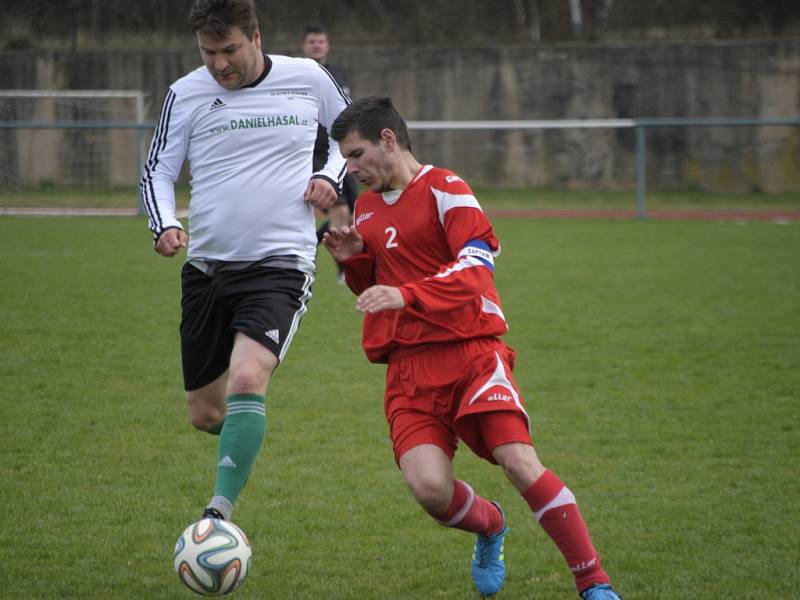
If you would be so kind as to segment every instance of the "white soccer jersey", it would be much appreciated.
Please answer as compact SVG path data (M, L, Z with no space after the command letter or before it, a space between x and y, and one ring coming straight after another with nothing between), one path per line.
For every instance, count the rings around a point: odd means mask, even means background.
M156 240L167 227L182 227L176 216L174 186L186 158L190 165L189 246L187 259L197 261L255 261L274 256L291 256L312 267L316 252L314 209L302 199L312 172L312 156L319 123L328 129L349 101L328 72L313 60L267 55L268 74L251 86L229 91L218 84L204 65L176 81L167 93L141 181L142 199ZM347 168L336 141L330 140L328 163L314 175L324 177L339 186Z

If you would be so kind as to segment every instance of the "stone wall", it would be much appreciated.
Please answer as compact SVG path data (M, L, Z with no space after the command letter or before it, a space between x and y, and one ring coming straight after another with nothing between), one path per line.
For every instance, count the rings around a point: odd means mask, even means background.
M350 72L354 95L389 94L408 120L545 119L663 117L745 117L800 116L800 39L779 41L527 46L460 49L436 48L334 48L330 59ZM632 130L567 130L561 131L533 131L411 132L418 159L454 168L476 185L575 187L579 188L630 189L634 183L634 135ZM648 179L654 187L694 187L723 191L800 191L800 127L656 128L648 132ZM143 89L149 97L148 119L155 122L166 89L173 80L201 63L196 49L184 51L38 52L0 53L0 73L6 89Z

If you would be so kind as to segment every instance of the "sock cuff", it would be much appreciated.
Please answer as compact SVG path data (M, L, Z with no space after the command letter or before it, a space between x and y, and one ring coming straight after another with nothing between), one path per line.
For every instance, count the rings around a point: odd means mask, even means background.
M265 395L257 394L234 394L227 397L226 401L228 405L233 403L250 402L257 402L265 405Z
M540 512L544 508L559 494L564 487L563 483L552 471L546 470L526 491L521 494L529 505L532 511L536 513Z
M442 526L451 527L462 521L472 507L475 500L475 494L473 489L466 483L459 480L454 480L454 492L452 501L450 506L445 514L436 519Z
M230 416L238 414L249 413L265 416L265 397L257 394L239 394L230 396L227 398L227 415Z

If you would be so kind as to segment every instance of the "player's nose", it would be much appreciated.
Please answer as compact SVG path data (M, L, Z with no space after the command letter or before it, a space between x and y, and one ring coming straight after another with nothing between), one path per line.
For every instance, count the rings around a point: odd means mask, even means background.
M227 68L230 62L226 58L222 57L215 57L213 65L215 71L220 72L224 72Z

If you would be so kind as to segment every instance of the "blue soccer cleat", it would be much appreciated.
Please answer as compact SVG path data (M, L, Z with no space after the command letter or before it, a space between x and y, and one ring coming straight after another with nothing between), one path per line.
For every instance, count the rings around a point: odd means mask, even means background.
M504 541L508 529L505 525L501 531L490 536L486 536L479 533L477 536L471 564L471 572L474 585L483 596L490 596L495 594L502 588L505 578ZM502 510L498 507L502 515Z
M610 585L606 584L596 584L581 592L580 595L583 600L621 600L620 596L614 591Z

